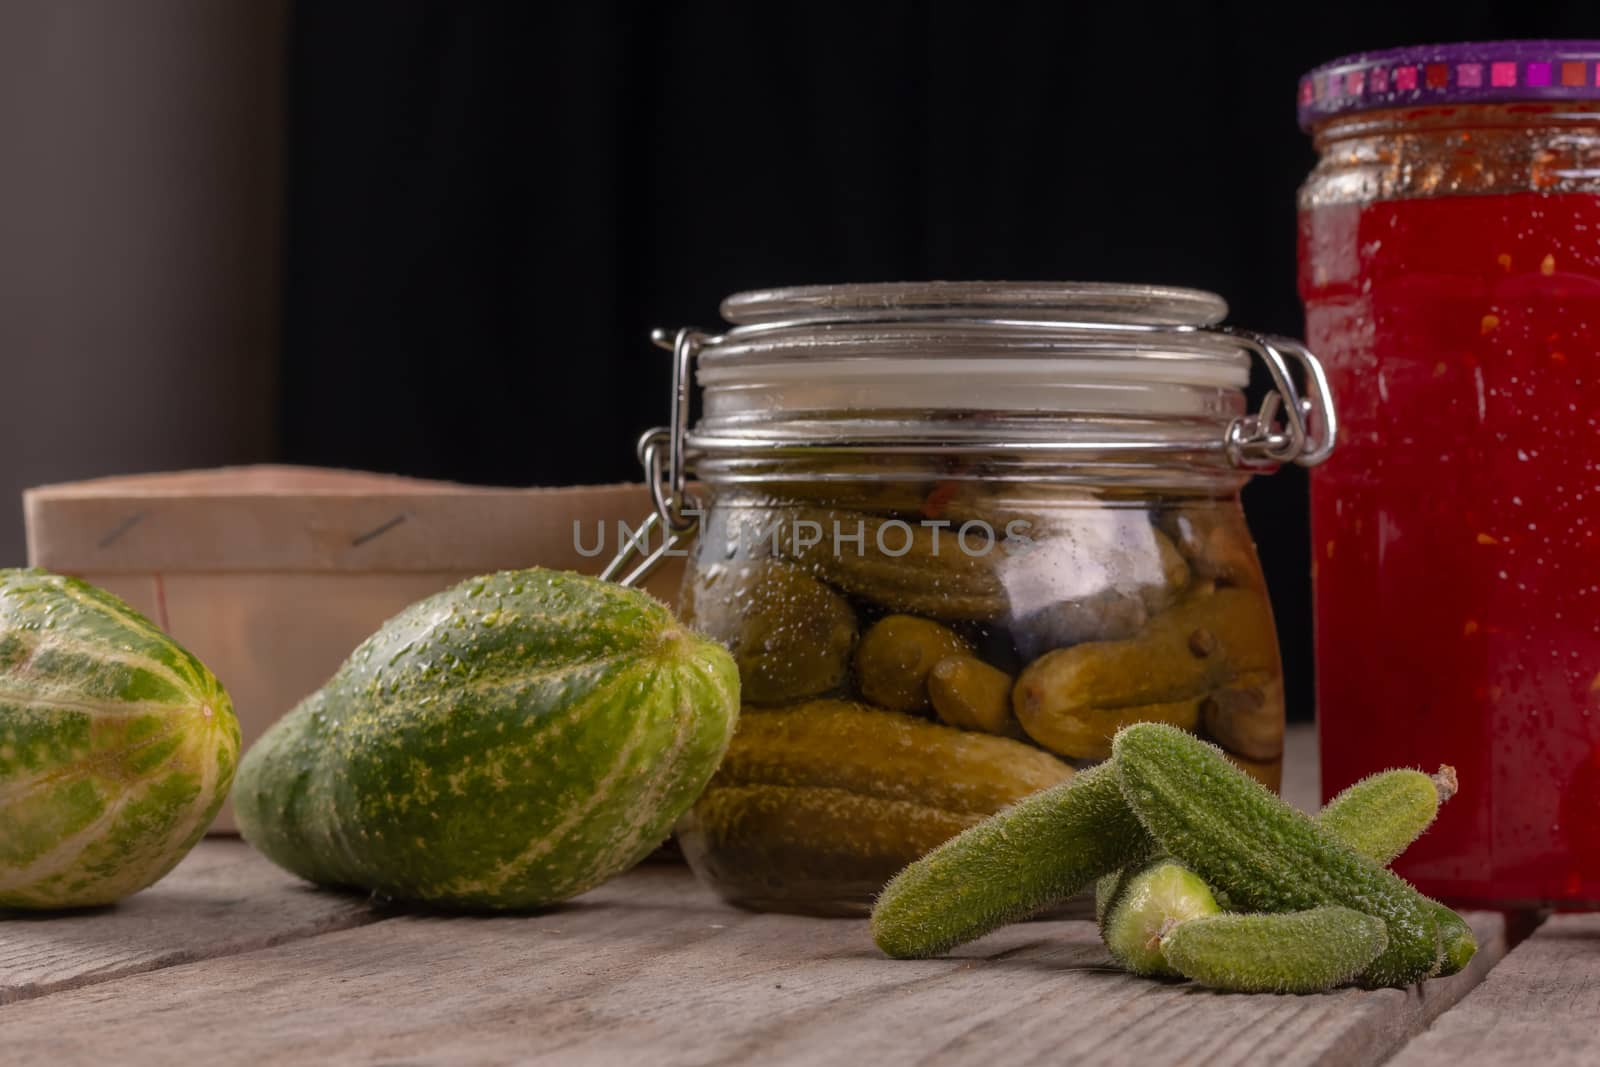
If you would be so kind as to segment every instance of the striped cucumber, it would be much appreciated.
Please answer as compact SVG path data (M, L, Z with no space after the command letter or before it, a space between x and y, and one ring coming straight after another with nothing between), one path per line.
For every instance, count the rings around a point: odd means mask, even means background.
M36 570L0 569L0 908L51 909L107 904L146 887L167 873L199 841L228 792L240 747L239 729L227 693L205 666L122 600L81 581Z
M736 664L722 647L689 631L647 594L570 573L533 569L479 577L410 606L362 644L329 682L273 727L244 757L234 798L244 838L280 865L314 882L373 890L391 897L468 909L522 909L543 906L583 892L634 864L661 842L709 780L728 744L740 706Z
M1388 946L1358 977L1367 986L1402 986L1435 974L1440 968L1440 933L1432 903L1392 873L1354 851L1322 827L1234 769L1220 750L1182 731L1151 722L1127 727L1115 737L1113 763L1127 803L1156 842L1241 907L1257 911L1288 912L1339 904L1382 919L1387 928Z
M873 939L886 954L898 958L922 958L942 953L1078 892L1096 879L1144 856L1151 843L1124 800L1113 766L1101 764L1060 785L1040 791L959 834L901 871L882 891L871 914Z
M1388 946L1384 921L1344 906L1323 906L1302 911L1274 914L1228 914L1200 918L1175 926L1161 939L1160 948L1165 960L1182 976L1216 989L1249 993L1317 993L1346 983L1371 965Z
M1459 790L1455 769L1445 764L1433 776L1414 769L1399 769L1377 773L1354 783L1329 801L1316 818L1318 822L1346 844L1378 863L1387 865L1429 827L1436 816L1440 805ZM1477 948L1476 938L1466 920L1445 905L1430 901L1442 944L1440 977L1456 974L1473 958Z

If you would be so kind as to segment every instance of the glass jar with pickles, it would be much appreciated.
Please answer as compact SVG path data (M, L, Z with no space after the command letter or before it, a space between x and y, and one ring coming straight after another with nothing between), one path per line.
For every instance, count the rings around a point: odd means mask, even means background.
M677 355L675 424L641 441L665 529L684 535L697 528L680 605L685 621L727 644L739 665L745 711L722 768L677 831L694 871L730 902L758 909L859 915L900 867L982 818L1107 756L1112 733L1130 721L1167 721L1214 740L1268 787L1279 785L1284 723L1281 671L1270 604L1237 494L1250 475L1285 462L1316 463L1332 448L1333 420L1317 362L1299 345L1219 327L1226 305L1210 293L1142 285L919 283L800 288L738 294L723 302L727 333L658 335ZM1260 411L1248 414L1244 396L1253 352L1267 364L1274 382ZM703 389L703 414L688 428L690 371ZM1289 364L1304 369L1304 397Z

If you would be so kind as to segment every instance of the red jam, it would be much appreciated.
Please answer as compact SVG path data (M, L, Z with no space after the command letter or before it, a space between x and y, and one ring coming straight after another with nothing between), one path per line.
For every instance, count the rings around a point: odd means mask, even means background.
M1462 904L1600 906L1600 195L1519 193L1393 200L1314 207L1300 216L1300 273L1310 347L1326 363L1341 421L1340 447L1312 479L1319 724L1325 797L1386 766L1453 764L1462 784L1435 824L1395 865L1423 891Z

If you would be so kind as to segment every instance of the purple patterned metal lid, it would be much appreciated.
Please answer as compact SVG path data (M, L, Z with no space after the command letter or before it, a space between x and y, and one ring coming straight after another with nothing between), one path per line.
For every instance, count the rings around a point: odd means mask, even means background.
M1392 107L1507 101L1600 100L1600 40L1518 40L1417 46L1349 55L1319 66L1299 80L1298 113L1300 127L1309 131L1314 124L1341 114Z

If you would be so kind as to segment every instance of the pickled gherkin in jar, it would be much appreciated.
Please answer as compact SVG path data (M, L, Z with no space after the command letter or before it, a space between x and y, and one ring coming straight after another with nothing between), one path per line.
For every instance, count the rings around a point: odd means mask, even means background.
M1193 731L1199 724L1202 704L1213 704L1232 687L1270 675L1278 659L1269 606L1252 590L1213 587L1203 582L1172 608L1157 615L1133 637L1117 641L1087 642L1052 651L1032 662L1019 680L1014 695L1015 710L1025 731L1039 743L1063 756L1090 759L1109 758L1111 737L1120 727L1141 721L1161 721ZM1281 747L1282 721L1280 714L1277 731Z
M963 656L971 650L969 644L953 630L936 622L914 616L897 614L884 617L869 628L857 648L855 664L856 685L861 695L872 703L896 711L918 712L930 707L929 676L942 660Z
M929 673L927 681L930 702L940 720L952 726L1006 736L1023 736L1012 710L1011 690L1015 681L1002 670L973 655L957 655L942 658Z
M857 634L856 613L841 595L789 562L768 559L698 567L683 591L681 609L701 631L729 646L739 667L743 700L758 704L773 704L808 698L841 688L845 681Z
M1073 768L1047 753L1014 740L951 728L922 719L847 701L825 700L779 709L746 709L724 762L703 795L677 827L684 855L732 901L748 906L831 914L864 914L879 889L896 871L957 833L1029 794L1072 777Z

